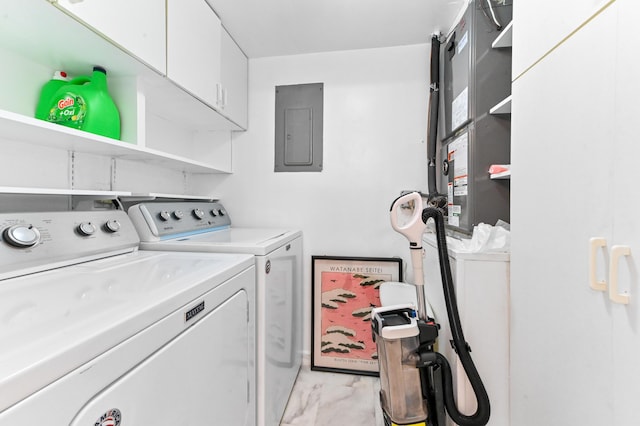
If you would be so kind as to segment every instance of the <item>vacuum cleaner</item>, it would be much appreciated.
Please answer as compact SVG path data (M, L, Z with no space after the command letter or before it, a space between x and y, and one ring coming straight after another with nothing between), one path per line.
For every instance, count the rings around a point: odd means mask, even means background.
M377 346L380 374L380 401L386 426L445 426L447 413L453 422L461 426L485 426L490 419L490 402L484 385L470 355L471 349L464 336L460 321L448 255L443 215L439 209L434 207L423 208L423 199L420 193L412 192L396 198L391 207L391 223L393 228L408 238L417 296L417 307L411 304L381 307L372 309L372 334ZM428 316L424 292L424 277L422 267L422 235L430 218L435 222L440 269L447 311L452 337L451 343L460 360L474 392L477 403L476 413L465 415L458 410L454 396L451 368L445 356L435 350L439 326L434 319ZM404 215L410 218L401 224L399 218Z

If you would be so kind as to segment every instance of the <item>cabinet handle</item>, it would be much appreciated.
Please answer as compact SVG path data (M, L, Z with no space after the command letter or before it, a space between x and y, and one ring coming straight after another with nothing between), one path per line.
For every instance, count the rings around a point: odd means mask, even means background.
M216 83L216 103L218 107L223 107L223 89L221 84L220 83Z
M595 237L590 239L590 246L589 269L589 280L591 289L598 291L606 291L607 287L607 283L605 280L597 281L596 266L596 261L598 249L601 247L606 247L606 240L603 238Z
M611 252L609 286L609 297L611 301L621 304L629 304L629 295L618 293L618 272L619 258L622 256L630 256L630 248L627 246L619 246L617 245L612 247Z

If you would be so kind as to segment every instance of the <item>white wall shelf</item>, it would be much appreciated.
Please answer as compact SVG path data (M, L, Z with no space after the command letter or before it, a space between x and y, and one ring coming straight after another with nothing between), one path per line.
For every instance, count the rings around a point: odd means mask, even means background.
M94 197L94 196L110 198L111 197L115 198L121 196L128 196L132 193L123 191L103 191L93 190L71 189L47 188L19 187L0 187L0 194L13 194L36 195L54 195L89 196Z
M511 177L511 170L509 170L502 172L498 173L490 174L490 178L496 180L501 180L510 179Z
M196 195L186 194L177 194L155 193L134 193L126 197L128 200L132 200L142 201L146 200L167 199L191 200L210 201L215 201L219 199L218 197L213 197Z
M108 156L118 159L140 161L165 167L175 170L197 173L224 173L224 171L202 162L160 151L148 148L142 148L130 143L124 142L47 122L8 111L0 110L0 127L2 131L1 137L8 140L83 153Z
M513 21L511 21L501 32L499 36L494 40L492 44L492 48L501 48L512 47L512 27Z
M511 103L512 97L510 94L509 96L500 102L490 109L490 114L495 115L507 114L511 114Z

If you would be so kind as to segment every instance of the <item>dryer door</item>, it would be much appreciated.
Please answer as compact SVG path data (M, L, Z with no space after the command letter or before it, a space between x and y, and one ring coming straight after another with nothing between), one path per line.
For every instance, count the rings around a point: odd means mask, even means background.
M252 334L248 320L249 316L248 295L244 290L240 290L184 332L157 351L93 398L77 415L70 426L85 426L90 425L109 426L148 425L161 426L252 425L254 421L250 398L250 375L253 370L250 354L252 350Z

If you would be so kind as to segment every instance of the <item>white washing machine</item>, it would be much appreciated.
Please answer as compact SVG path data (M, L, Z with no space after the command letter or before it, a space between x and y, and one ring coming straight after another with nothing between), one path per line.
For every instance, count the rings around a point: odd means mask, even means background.
M257 228L240 228L232 226L229 216L220 202L199 202L155 202L138 204L130 207L128 212L141 237L140 249L230 253L246 253L255 255L257 307L257 425L262 426L278 426L282 417L301 364L302 356L302 238L301 231Z
M251 255L138 251L138 236L126 213L120 210L0 214L0 426L30 426L44 424L80 426L89 425L100 426L253 425L255 413L255 265Z

